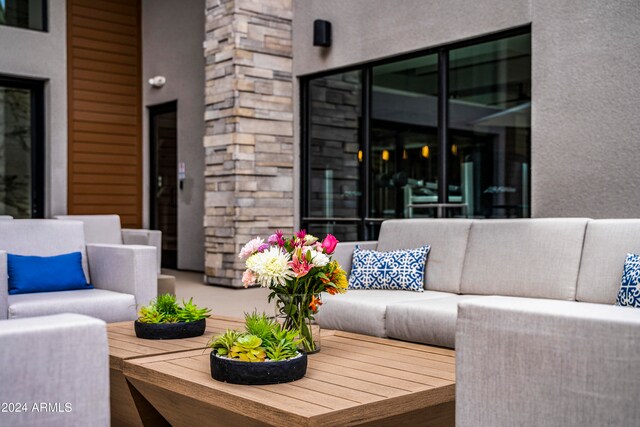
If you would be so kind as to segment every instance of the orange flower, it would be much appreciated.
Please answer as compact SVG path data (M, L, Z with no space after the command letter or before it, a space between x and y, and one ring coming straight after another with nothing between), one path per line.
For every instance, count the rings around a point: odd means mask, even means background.
M338 290L334 287L329 287L325 290L331 295L336 295L338 292Z
M309 308L313 311L311 312L315 313L317 312L320 305L322 305L322 303L319 297L316 297L315 294L312 298L311 302L309 304Z

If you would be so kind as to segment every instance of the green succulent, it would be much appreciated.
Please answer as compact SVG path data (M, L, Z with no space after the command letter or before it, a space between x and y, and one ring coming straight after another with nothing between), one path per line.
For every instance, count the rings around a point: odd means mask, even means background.
M149 305L151 306L142 307L139 312L139 316L138 321L145 323L156 324L161 323L165 323L165 315L157 310L154 305Z
M245 313L245 328L247 333L258 337L266 344L273 340L273 330L278 324L276 320L268 317L265 313L258 314L255 310L253 313Z
M252 362L263 362L266 357L265 349L261 347L262 341L259 337L249 334L243 334L236 340L234 344L229 350L229 356L243 361Z
M234 345L236 341L242 334L237 331L228 329L224 334L213 337L208 346L212 348L217 354L223 356L228 354L230 350Z
M192 297L187 303L183 299L182 306L183 307L179 307L177 315L177 321L184 322L191 322L200 320L206 318L210 316L210 309L206 308L201 309L191 301L194 299Z
M153 304L154 304L158 311L167 315L177 315L179 308L175 296L170 294L163 294L158 296Z
M199 309L193 302L191 298L187 303L183 300L181 304L176 303L176 297L170 294L164 294L159 296L150 303L150 305L142 307L139 312L138 322L147 323L164 323L191 322L203 319L209 317L210 310L206 308Z
M302 339L298 339L298 331L285 329L278 323L272 331L272 340L264 347L268 358L275 361L290 359L298 355L298 349L299 345L302 341Z

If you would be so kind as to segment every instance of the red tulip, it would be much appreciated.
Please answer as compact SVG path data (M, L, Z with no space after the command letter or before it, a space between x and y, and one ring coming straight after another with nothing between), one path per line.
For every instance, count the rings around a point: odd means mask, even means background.
M325 251L326 254L332 254L335 250L336 247L339 242L332 234L328 234L325 238L322 243L322 246Z

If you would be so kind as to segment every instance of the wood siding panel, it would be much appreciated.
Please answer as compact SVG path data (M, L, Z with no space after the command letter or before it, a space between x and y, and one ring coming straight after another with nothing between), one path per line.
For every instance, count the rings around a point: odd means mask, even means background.
M124 227L140 227L142 223L142 152L141 53L140 0L122 1L87 0L67 0L68 91L69 127L68 156L68 213L73 214L119 214Z

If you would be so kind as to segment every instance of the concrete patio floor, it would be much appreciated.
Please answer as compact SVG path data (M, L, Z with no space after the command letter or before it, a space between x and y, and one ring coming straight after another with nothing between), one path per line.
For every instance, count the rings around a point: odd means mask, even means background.
M274 315L273 305L267 302L269 290L262 288L239 289L208 285L204 283L204 273L171 270L163 269L163 273L172 275L176 277L176 295L179 301L193 297L193 302L202 307L207 307L211 309L213 315L236 317L242 318L244 313L256 310L265 312L269 315Z

